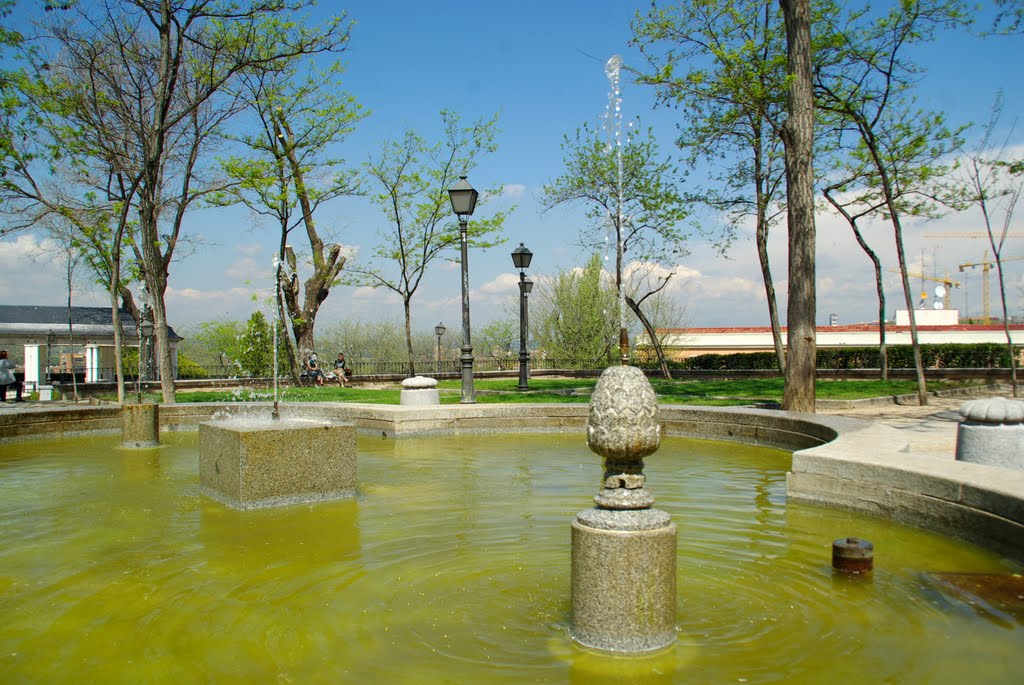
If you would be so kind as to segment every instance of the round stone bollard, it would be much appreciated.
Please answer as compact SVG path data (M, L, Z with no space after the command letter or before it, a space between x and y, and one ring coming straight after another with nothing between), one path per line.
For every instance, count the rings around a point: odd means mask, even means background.
M959 424L957 434L956 459L960 461L1024 470L1024 402L999 397L968 401L961 406L960 411L963 421Z
M122 431L122 445L126 447L145 448L159 446L159 405L151 403L144 404L124 404L121 409Z
M422 376L415 376L403 380L400 396L400 405L415 406L427 406L440 404L439 396L436 379Z
M643 372L635 367L611 367L603 373L592 395L588 425L588 446L604 458L604 475L601 488L594 498L595 508L579 512L571 527L571 637L580 645L604 651L636 654L665 648L676 640L676 566L677 530L667 513L651 508L655 499L645 487L642 458L656 451L661 443L655 395Z

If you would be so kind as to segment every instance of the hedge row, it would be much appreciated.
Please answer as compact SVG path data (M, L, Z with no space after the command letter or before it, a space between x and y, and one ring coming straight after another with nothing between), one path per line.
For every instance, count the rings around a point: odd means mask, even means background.
M961 343L921 344L924 367L929 368L1009 368L1009 353L1006 344L992 343L965 344ZM775 352L754 352L729 354L705 354L671 362L670 367L678 369L709 370L762 369L778 369ZM880 356L878 347L851 347L835 349L818 349L817 354L817 369L875 369L880 367ZM892 345L887 347L888 368L914 368L912 345Z

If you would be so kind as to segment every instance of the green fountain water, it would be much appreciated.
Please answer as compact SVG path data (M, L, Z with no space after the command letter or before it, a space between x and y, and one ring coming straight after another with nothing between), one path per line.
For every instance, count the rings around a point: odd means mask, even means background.
M354 500L249 512L233 511L199 494L196 434L165 433L157 450L123 450L112 436L0 445L0 683L526 683L680 683L783 682L1016 683L1024 669L1024 627L993 618L936 591L919 574L930 571L1020 573L1021 566L969 544L863 516L785 502L786 452L669 437L645 468L659 503L679 526L678 587L679 641L664 653L623 659L583 651L568 638L569 520L590 501L602 470L580 436L543 434L391 440L360 436L360 495ZM830 567L831 540L854 534L874 541L877 567L870 578L835 577Z

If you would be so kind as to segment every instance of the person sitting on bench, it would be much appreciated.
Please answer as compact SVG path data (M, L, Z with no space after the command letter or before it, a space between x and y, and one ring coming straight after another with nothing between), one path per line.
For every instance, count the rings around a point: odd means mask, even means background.
M344 354L345 353L339 352L334 364L335 374L340 385L347 387L348 381L352 374L351 370L347 365Z
M8 389L13 386L16 393L15 402L25 402L22 396L23 392L23 383L15 378L14 372L17 366L8 359L8 352L5 350L0 350L0 402L6 402L6 394Z
M306 363L306 369L310 380L322 386L324 383L324 375L319 366L317 354L313 351L310 355Z

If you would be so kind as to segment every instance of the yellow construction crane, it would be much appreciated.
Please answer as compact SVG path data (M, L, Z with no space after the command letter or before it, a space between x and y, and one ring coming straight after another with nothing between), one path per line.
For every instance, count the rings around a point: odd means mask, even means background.
M936 282L944 285L943 302L944 309L949 309L951 306L951 289L961 287L961 283L950 279L949 274L944 278L929 276L919 273L908 271L907 276L924 280ZM894 273L902 273L896 267L889 270ZM927 293L922 293L922 300L927 297Z
M990 278L989 273L993 267L997 262L988 260L988 253L986 249L984 253L982 262L959 264L959 271L963 272L968 268L981 267L983 275L982 288L982 322L987 325L991 323L990 290ZM1000 258L999 262L1004 262L1024 259L1024 256Z

